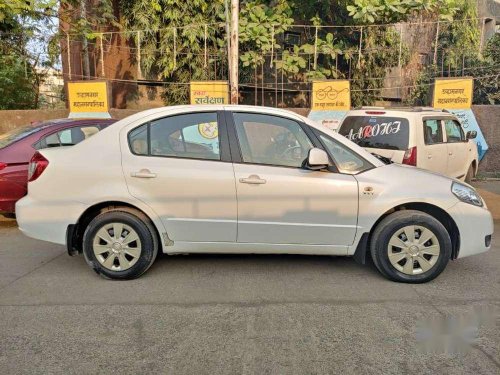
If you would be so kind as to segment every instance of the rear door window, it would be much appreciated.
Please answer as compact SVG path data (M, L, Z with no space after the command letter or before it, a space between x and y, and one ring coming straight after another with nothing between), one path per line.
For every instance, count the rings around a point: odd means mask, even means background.
M161 156L185 158L216 160L220 160L220 154L217 112L211 112L209 113L195 113L176 115L152 121L150 125L150 150L152 156Z
M170 157L207 160L221 160L220 140L219 131L218 117L216 112L201 113L192 113L175 115L155 120L149 123L144 124L133 130L128 134L130 150L136 155Z
M395 117L355 116L347 116L339 129L339 133L362 147L395 150L407 150L409 142L409 123L407 119Z

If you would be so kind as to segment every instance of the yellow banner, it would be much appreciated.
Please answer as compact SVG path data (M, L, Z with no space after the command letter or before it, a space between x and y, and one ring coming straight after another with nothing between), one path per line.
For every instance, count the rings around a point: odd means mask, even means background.
M190 84L190 104L229 104L229 89L227 81L191 81Z
M101 81L81 81L79 82L68 82L68 96L70 112L108 112L109 108L108 101L107 82Z
M439 79L435 79L433 101L433 107L447 109L469 109L471 108L473 92L473 78L441 78Z
M322 81L313 81L312 86L311 109L314 110L339 111L345 111L350 110L351 103L350 96L350 82L347 80L326 80Z

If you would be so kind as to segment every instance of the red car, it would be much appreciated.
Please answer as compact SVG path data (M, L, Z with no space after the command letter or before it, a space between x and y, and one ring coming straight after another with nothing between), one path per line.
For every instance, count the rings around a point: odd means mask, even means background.
M113 119L59 119L39 123L32 125L17 128L5 134L0 134L0 214L13 214L15 209L15 203L27 193L28 167L29 162L36 150L51 147L70 146L78 143L117 121Z

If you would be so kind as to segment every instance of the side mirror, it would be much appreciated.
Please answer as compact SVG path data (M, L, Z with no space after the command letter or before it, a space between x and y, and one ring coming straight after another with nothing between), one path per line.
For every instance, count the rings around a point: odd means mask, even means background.
M312 148L311 150L310 148L308 155L305 165L306 168L312 170L320 170L328 167L329 163L328 155L327 154L324 150L317 148Z
M477 136L477 131L468 131L466 134L466 138L467 140L471 139L475 139Z

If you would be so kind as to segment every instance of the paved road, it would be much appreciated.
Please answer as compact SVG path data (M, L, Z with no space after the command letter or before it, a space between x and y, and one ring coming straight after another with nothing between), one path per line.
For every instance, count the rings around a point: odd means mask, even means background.
M438 279L425 285L411 285L392 283L382 278L372 265L360 266L350 259L338 257L290 256L161 256L148 273L138 280L123 282L105 281L88 269L82 257L68 257L63 247L24 238L16 227L4 222L0 227L0 373L65 373L92 374L99 373L266 374L397 373L500 374L500 329L496 321L500 307L500 241L494 239L494 249L488 253L452 262ZM479 309L489 317L475 324L471 345L460 355L450 348L450 353L427 354L419 349L418 338L423 331L419 326L435 319L450 321L458 317L478 317ZM500 233L500 222L496 222L496 233Z

